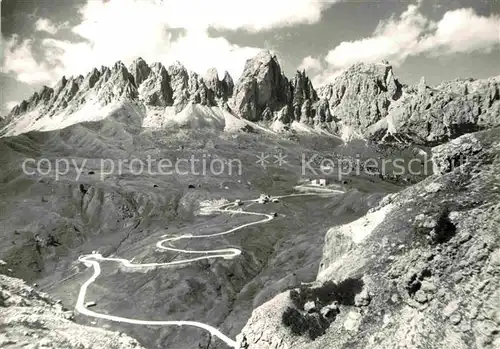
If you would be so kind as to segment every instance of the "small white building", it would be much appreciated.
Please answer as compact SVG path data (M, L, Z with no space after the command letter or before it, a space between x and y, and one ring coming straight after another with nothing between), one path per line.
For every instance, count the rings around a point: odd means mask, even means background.
M311 180L311 185L315 186L324 187L327 185L327 180L325 179L316 179L312 181Z
M259 203L264 204L269 202L270 200L270 199L269 195L265 194L261 194L261 195L258 200Z

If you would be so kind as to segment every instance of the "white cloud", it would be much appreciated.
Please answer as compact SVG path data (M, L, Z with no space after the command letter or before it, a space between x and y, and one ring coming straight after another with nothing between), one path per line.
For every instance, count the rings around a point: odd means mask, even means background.
M29 84L49 83L55 80L58 76L59 70L55 69L45 62L38 62L33 55L33 39L28 39L21 41L17 36L13 36L10 40L4 41L4 60L1 72L6 74L13 73L19 81Z
M34 42L28 39L20 45L12 45L7 52L3 70L15 74L19 80L29 83L44 83L53 79L57 75L84 74L93 67L103 65L111 65L119 59L128 65L139 56L150 62L159 61L169 65L178 59L189 69L203 74L208 68L215 67L222 73L226 69L236 78L240 75L246 60L262 49L254 47L242 47L232 44L223 38L213 38L208 35L208 28L214 28L232 30L241 29L256 31L293 25L299 23L314 23L320 19L322 10L339 0L254 0L250 2L241 0L167 0L142 0L100 1L87 0L86 4L80 8L81 22L71 30L85 41L73 42L50 38L42 40L40 48L45 57L45 62L37 62L31 53ZM36 21L35 29L55 34L60 27L46 19ZM186 33L178 37L172 37L172 29L184 28ZM21 57L23 62L14 62Z
M46 18L39 18L35 23L35 31L46 32L54 35L55 34L59 31L59 27L55 25L52 21Z
M477 15L473 9L469 8L465 8L447 12L437 24L435 33L420 41L420 50L429 52L438 51L450 54L455 53L466 53L474 51L489 51L500 46L500 15L494 15L487 17Z
M221 75L226 69L235 79L239 76L243 70L246 60L258 54L261 48L245 47L241 47L230 43L224 38L210 38L205 30L196 31L191 30L184 36L171 44L169 52L165 55L163 60L166 64L170 64L177 60L183 63L188 69L202 73L206 72L210 68L215 66Z
M332 82L333 81L345 71L345 69L334 69L330 67L328 67L328 68L322 71L315 75L311 78L311 81L316 88L320 87Z
M500 15L492 15L488 17L478 15L473 9L465 8L446 12L441 20L437 22L432 21L423 16L419 9L419 5L409 5L406 11L398 18L393 17L385 21L381 21L371 36L359 40L341 43L326 55L325 60L328 65L327 70L319 75L315 80L324 80L329 76L338 75L338 72L358 62L372 63L387 60L396 67L401 64L409 57L423 54L432 55L446 55L458 53L468 53L476 51L489 51L500 48Z
M306 56L302 61L298 68L299 71L305 70L310 73L312 73L317 72L321 70L323 65L322 64L321 60L314 58L311 56Z
M300 23L314 23L320 20L322 11L332 4L341 0L251 0L213 0L209 1L203 0L171 0L161 1L162 14L167 22L176 27L191 28L204 28L211 27L230 30L243 29L255 31L288 26Z
M360 61L369 63L376 62L386 59L396 65L400 64L409 56L416 53L420 53L419 44L419 40L421 36L432 24L418 11L418 7L414 5L410 5L406 11L397 19L391 18L389 21L381 21L371 37L351 42L343 42L328 53L325 59L332 66L338 69L342 69Z

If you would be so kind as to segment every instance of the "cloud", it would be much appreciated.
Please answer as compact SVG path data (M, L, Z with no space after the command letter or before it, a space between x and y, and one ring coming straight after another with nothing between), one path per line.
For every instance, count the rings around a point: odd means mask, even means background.
M235 79L241 74L245 61L259 52L262 47L242 47L231 43L222 37L209 37L208 28L228 30L244 29L250 31L257 31L289 26L300 23L313 23L319 21L323 10L339 0L255 0L251 2L239 0L167 0L137 0L101 1L88 0L79 10L81 22L71 29L73 33L82 38L79 42L48 38L35 41L30 39L20 43L13 42L8 48L4 65L2 70L15 75L21 81L28 83L46 83L63 74L67 75L84 74L94 67L104 65L108 66L119 60L129 65L136 57L141 57L150 62L159 61L167 65L179 59L188 69L201 73L212 67L216 67L220 71L227 69ZM35 24L35 30L55 34L61 27L47 19L39 19ZM44 58L43 62L36 61L33 56L34 44ZM180 28L184 28L184 34L179 36L172 35Z
M210 27L230 30L243 29L251 31L257 31L306 23L311 24L320 20L322 11L339 0L255 0L251 1L243 0L192 0L188 1L182 0L161 1L162 14L168 23L178 27L189 28L206 28Z
M35 23L35 30L41 32L46 32L53 35L57 33L59 31L60 27L56 26L52 21L46 18L39 18Z
M311 81L314 87L320 87L332 82L333 81L345 71L345 69L335 69L331 67L327 67L326 69L312 76Z
M46 62L38 62L33 55L33 40L31 39L20 40L18 36L14 35L10 40L3 40L4 46L4 58L1 72L5 74L13 73L18 80L25 83L30 84L50 83L56 79L60 70L51 66Z
M298 68L298 70L305 70L310 73L312 73L317 72L321 70L323 66L322 62L318 59L311 56L306 56L302 61Z
M381 21L371 37L349 42L343 42L328 53L325 59L327 63L336 68L340 69L345 68L357 62L377 62L386 59L396 65L402 62L409 56L416 53L420 53L419 44L419 39L424 32L431 26L430 22L418 11L418 7L414 5L410 5L406 11L397 20L393 18L387 21Z
M500 47L500 15L491 15L490 17L478 16L472 8L464 8L453 11L447 12L437 24L435 33L421 40L420 45L420 49L425 52L433 52L450 54L457 53L467 53L475 51L484 51L488 52L496 48Z
M329 76L338 75L338 72L358 62L372 63L387 60L395 66L399 66L409 57L424 54L432 56L447 55L458 53L468 53L476 51L488 52L500 47L500 15L481 16L476 13L474 9L464 8L446 12L441 20L437 22L428 19L420 12L419 5L409 5L406 11L397 18L392 16L389 20L381 21L370 37L348 42L343 42L328 52L325 58L327 65L326 71L319 74L316 80L325 80Z
M261 50L260 48L250 47L242 47L230 43L224 38L210 38L205 30L198 31L190 30L187 34L171 44L169 53L165 55L163 61L170 64L178 60L191 70L202 73L206 72L210 68L215 66L221 75L226 69L233 77L237 78L243 70L246 60L258 54Z

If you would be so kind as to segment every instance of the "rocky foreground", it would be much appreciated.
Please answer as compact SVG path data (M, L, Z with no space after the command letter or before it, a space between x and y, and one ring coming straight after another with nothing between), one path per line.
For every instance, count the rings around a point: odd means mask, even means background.
M500 347L500 160L500 134L498 128L488 131L466 135L433 149L435 175L399 193L389 195L365 216L355 222L331 228L327 233L322 260L316 282L279 295L256 310L238 338L242 349L322 348L465 348L491 349Z
M80 325L73 322L73 312L68 310L59 302L52 299L45 293L41 293L21 280L0 274L0 347L9 349L22 348L83 349L87 348L100 349L125 349L132 348L139 349L143 348L137 341L123 334Z

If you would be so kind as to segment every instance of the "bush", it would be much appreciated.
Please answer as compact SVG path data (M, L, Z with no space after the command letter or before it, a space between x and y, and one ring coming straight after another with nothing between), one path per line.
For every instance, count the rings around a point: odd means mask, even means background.
M438 217L436 226L434 229L434 234L431 235L431 241L435 244L440 244L448 242L452 238L456 235L456 226L450 221L448 209L444 209Z
M311 315L307 314L303 314L296 309L288 306L282 315L282 321L283 325L290 328L293 334L301 336L307 332L307 333L312 341L319 337L323 335L331 323L325 319L317 314Z
M312 290L313 295L312 296L317 301L319 309L332 303L333 301L337 300L337 285L333 281L329 281L325 283L320 287Z
M287 307L287 308L282 315L282 322L285 326L290 328L293 334L300 335L304 334L309 328L309 325L304 316L296 309L291 307Z
M293 303L297 308L302 310L304 306L311 298L312 297L311 288L308 287L304 285L300 285L298 292L296 289L290 291L290 297Z
M314 340L319 337L325 334L330 325L330 322L328 321L318 314L315 315L306 315L307 321L309 326L308 333L309 336L311 340Z
M361 279L352 278L348 278L337 285L336 292L336 299L340 304L347 305L351 305L351 306L355 304L355 296L362 291L364 284Z
M332 281L325 282L321 287L313 288L303 285L300 286L298 290L295 289L290 291L290 298L295 307L287 307L282 316L282 321L283 325L290 328L293 334L300 336L307 333L312 341L324 334L326 330L334 320L335 317L327 319L318 313L320 309L335 302L345 305L354 305L355 301L355 297L362 289L364 285L363 281L358 278L349 278L337 284ZM315 301L317 308L317 312L313 314L303 314L304 305L310 301Z
M301 310L303 309L305 304L310 301L315 301L318 307L321 308L336 301L344 305L354 305L354 301L355 295L361 292L364 285L363 280L356 278L349 278L337 284L332 281L325 282L321 287L313 288L302 285L300 286L299 290L290 290L290 297L295 307Z

